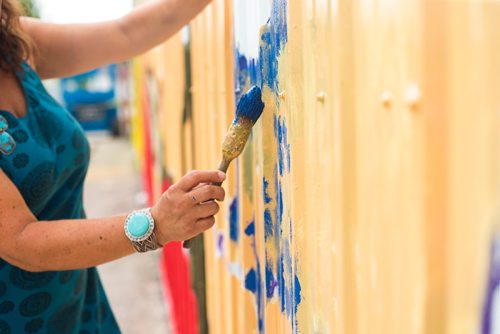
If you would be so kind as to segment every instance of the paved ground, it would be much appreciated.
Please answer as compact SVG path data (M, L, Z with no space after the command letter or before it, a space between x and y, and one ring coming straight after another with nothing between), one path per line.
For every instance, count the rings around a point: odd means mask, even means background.
M167 314L163 300L158 269L159 252L137 254L99 267L99 271L116 317L124 334L156 334L169 332ZM91 164L87 178L84 199L86 211L89 218L102 217L127 212L143 206L144 198L140 191L140 180L133 164L133 154L127 139L112 139L102 134L88 135L92 147Z

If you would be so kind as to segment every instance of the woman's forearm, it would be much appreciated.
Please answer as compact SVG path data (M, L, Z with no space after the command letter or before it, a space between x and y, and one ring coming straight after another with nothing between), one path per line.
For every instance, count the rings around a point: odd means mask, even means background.
M49 271L78 269L96 266L136 252L134 246L125 234L124 227L127 215L96 219L79 219L44 221L39 221L29 209L17 188L4 173L0 170L0 230L0 257L13 265L28 271ZM151 207L151 214L155 224L154 232L159 245L164 245L169 242L189 239L213 226L215 222L214 216L219 210L219 206L215 201L224 201L225 193L223 188L213 184L225 180L225 174L219 171L191 171L161 195L156 204Z
M39 221L27 224L14 240L6 259L10 263L29 271L45 271L78 269L90 267L105 263L125 256L134 253L134 249L131 243L125 235L123 228L126 215L122 215L108 218L96 219L84 219L49 221Z

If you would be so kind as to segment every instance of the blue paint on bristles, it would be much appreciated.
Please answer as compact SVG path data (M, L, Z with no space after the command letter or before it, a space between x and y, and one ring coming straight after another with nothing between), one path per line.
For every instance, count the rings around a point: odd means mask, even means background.
M254 85L250 90L241 97L237 105L235 123L241 118L246 118L250 120L254 124L258 120L261 115L263 111L265 106L262 100L262 96L260 88Z

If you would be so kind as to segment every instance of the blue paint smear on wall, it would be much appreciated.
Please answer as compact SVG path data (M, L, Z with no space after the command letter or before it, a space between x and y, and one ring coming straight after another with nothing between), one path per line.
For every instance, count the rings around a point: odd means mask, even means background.
M271 217L271 212L269 208L264 209L264 223L265 241L267 242L274 234L273 228L274 230L272 215ZM272 199L270 195L269 194L269 182L264 176L263 181L263 194L265 205L269 205L272 201Z
M253 293L255 296L257 308L258 322L258 327L260 332L263 332L264 326L264 312L263 283L259 258L257 252L256 244L255 227L255 221L251 221L245 230L246 235L252 238L252 245L254 254L256 261L256 267L249 270L245 277L245 288Z
M497 298L500 287L500 234L495 234L491 243L490 258L490 266L483 309L481 334L493 334L492 323L496 314L500 310L494 310L495 298Z
M259 331L263 332L264 320L264 288L267 300L278 297L282 311L292 323L295 332L297 332L297 309L302 300L301 295L301 286L297 271L297 264L293 259L290 248L292 240L292 220L283 221L284 207L281 180L291 169L291 162L290 145L288 141L286 121L284 117L275 114L273 118L274 133L277 143L276 166L272 180L263 179L264 197L264 233L266 245L269 241L274 243L277 251L277 261L272 260L266 255L265 272L262 272L256 248L255 221L251 222L245 230L245 234L252 238L256 267L249 270L245 278L245 288L255 295L259 325ZM264 91L265 85L274 93L276 105L279 105L278 59L288 40L287 29L287 0L272 0L271 15L267 23L261 30L261 40L258 59L248 58L236 49L236 83L235 96L237 102L249 84L258 86ZM283 225L287 222L290 226L290 234L289 238L283 236ZM269 182L273 182L275 187L274 193L270 194L269 189Z
M282 253L278 260L278 274L279 296L281 308L281 311L286 314L288 318L292 320L296 325L296 317L298 306L301 301L301 285L298 277L295 273L292 278L287 276L295 272L294 267L296 267L291 257L289 241L284 239Z
M245 288L253 293L256 293L257 291L257 287L259 283L257 280L257 275L255 269L252 268L246 275L245 278Z
M231 241L236 242L238 242L239 236L239 226L238 221L239 223L238 204L238 197L234 198L230 206L229 211L230 209L229 220L229 232Z
M271 238L273 237L274 233L273 219L272 218L270 209L266 208L264 212L264 226L265 238L266 242Z
M271 16L268 22L268 26L264 30L261 36L261 47L259 51L260 64L260 68L264 82L270 87L272 91L277 92L278 90L278 59L283 48L288 40L287 31L287 5L285 0L275 0L272 4L272 11Z
M263 192L265 204L268 204L272 202L272 199L270 195L269 194L269 182L264 176L263 181Z
M245 232L245 234L248 236L254 236L255 234L255 223L253 221L246 227Z
M278 160L279 172L282 177L284 173L289 172L291 167L290 146L288 142L287 131L286 125L284 119L280 116L274 115L274 127L275 135L277 139L278 143Z

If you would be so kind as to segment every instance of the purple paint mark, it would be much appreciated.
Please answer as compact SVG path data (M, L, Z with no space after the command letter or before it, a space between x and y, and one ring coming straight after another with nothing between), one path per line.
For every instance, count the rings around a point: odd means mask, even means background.
M493 307L495 295L498 290L500 286L500 235L496 234L493 238L491 246L490 255L490 269L486 291L485 301L483 306L482 329L481 334L492 334L492 320L495 315L493 311Z
M266 295L268 299L271 299L274 295L275 290L278 285L278 283L274 276L273 271L273 266L272 262L268 259L266 257Z
M238 221L239 223L238 202L238 197L235 197L232 202L229 209L230 210L229 221L229 232L231 241L236 242L238 242L239 236L239 226Z
M218 250L221 253L219 254L223 254L224 250L224 236L223 234L219 234L217 242Z

